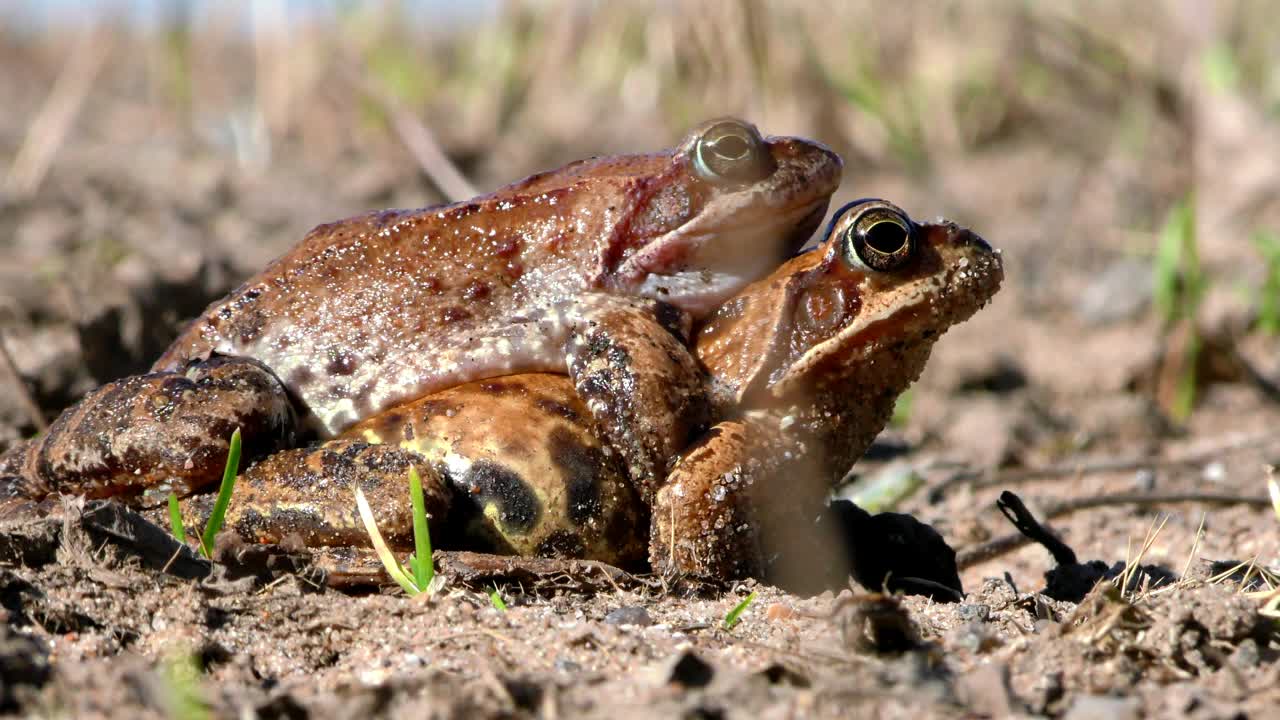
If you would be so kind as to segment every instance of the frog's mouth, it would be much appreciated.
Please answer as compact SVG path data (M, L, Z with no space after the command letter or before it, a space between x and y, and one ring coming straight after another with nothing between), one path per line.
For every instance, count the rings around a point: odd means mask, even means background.
M720 226L712 229L682 228L655 242L626 261L619 269L618 277L625 279L640 279L634 292L670 303L698 317L703 317L751 283L769 274L786 259L795 255L819 226L826 213L829 198L824 197L817 201L785 209L771 209L766 218L748 208L722 217L734 217L734 226Z

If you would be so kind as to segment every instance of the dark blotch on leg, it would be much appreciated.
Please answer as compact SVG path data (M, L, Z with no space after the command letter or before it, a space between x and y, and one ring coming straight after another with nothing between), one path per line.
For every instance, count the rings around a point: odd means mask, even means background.
M581 525L601 515L603 506L600 495L599 476L604 469L607 461L600 449L583 445L564 428L556 428L550 436L551 456L561 470L565 484L569 518L574 524Z
M540 398L536 400L536 406L540 409L548 413L565 419L571 422L577 422L580 418L578 412L569 406L552 399L546 398Z
M656 302L655 307L655 318L660 325L683 343L687 341L690 331L690 321L688 315L674 305L664 302Z
M502 524L516 532L527 533L533 528L541 514L541 504L534 492L520 476L506 468L488 461L475 462L463 478L454 482L481 507L492 501L498 508Z
M315 376L311 369L305 366L299 366L292 371L289 376L288 381L289 386L293 388L303 387L309 384L314 380Z

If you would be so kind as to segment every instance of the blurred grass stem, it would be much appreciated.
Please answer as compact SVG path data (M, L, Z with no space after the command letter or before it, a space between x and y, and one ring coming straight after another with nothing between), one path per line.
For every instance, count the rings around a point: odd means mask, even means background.
M348 68L346 73L355 86L381 107L390 119L396 132L429 178L452 203L475 197L479 192L448 157L430 129L406 109L390 92Z
M22 405L30 420L41 434L47 432L48 425L38 405L30 393L23 380L16 364L6 345L3 332L0 330L0 365L3 365L9 376L17 398Z
M25 137L5 178L4 189L20 198L31 197L39 188L66 137L110 51L111 43L109 35L95 24L78 37L50 92L30 124Z

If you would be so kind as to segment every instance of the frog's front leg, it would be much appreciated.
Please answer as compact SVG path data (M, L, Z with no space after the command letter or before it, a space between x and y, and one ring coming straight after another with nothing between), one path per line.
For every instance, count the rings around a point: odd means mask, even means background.
M91 497L138 494L150 488L171 488L182 495L217 483L222 474L231 435L238 426L243 432L245 461L256 459L292 442L296 417L284 388L272 372L255 360L216 357L179 372L161 372L132 376L103 385L61 414L45 435L31 442L6 464L15 467L24 496L39 498L51 494L81 494Z
M936 530L908 515L886 512L873 515L842 499L828 503L828 450L820 437L803 437L778 413L752 412L742 419L720 422L680 459L655 498L651 519L650 560L654 570L725 579L756 577L794 592L813 593L846 587L850 576L865 587L927 595L941 601L954 601L962 592L953 551Z
M705 375L686 346L690 323L686 315L663 303L599 294L577 304L571 314L567 355L569 376L613 449L621 454L633 482L645 501L652 501L669 463L710 421L711 411Z
M773 414L749 415L745 418L718 423L682 456L657 494L651 511L650 562L655 571L729 580L754 576L797 591L818 591L832 584L842 584L849 565L839 538L828 523L816 523L824 508L828 487L801 441L784 431Z

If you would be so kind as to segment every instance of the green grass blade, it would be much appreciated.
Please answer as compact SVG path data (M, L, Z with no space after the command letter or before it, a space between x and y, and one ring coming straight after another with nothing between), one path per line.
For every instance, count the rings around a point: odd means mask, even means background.
M416 586L421 589L426 589L434 577L433 561L421 479L416 467L411 466L409 473L409 481L412 509L416 560L413 564L414 577Z
M1270 231L1260 231L1254 234L1253 242L1263 257L1264 277L1259 296L1257 328L1268 336L1280 334L1280 234Z
M205 720L211 717L210 710L203 699L201 689L201 672L196 657L186 650L168 654L161 663L161 675L163 683L164 697L170 717L180 720Z
M501 612L507 612L507 607L495 584L489 596L490 601L492 606Z
M914 406L914 388L907 388L898 397L895 402L894 409L890 421L891 426L897 428L902 428L908 423Z
M841 494L869 513L877 513L893 510L925 485L925 479L915 466L907 464L892 463L872 474L861 477L845 490Z
M171 491L168 497L168 506L169 518L173 535L181 543L185 544L187 539L178 499L175 493Z
M1184 369L1177 379L1171 411L1174 419L1180 423L1186 422L1194 409L1198 390L1198 384L1199 376L1197 372L1201 347L1201 339L1195 328L1191 328L1184 351Z
M727 630L731 629L739 623L742 615L745 611L754 601L757 595L757 591L753 591L725 615L724 622L724 628Z
M226 464L224 468L224 473L216 501L201 538L201 544L200 551L206 558L211 556L216 536L221 529L234 487L241 455L241 432L238 427L231 436Z
M1186 292L1183 271L1189 260L1184 256L1188 248L1193 242L1194 216L1190 198L1181 201L1170 210L1160 234L1154 268L1153 303L1162 320L1169 325L1178 319L1183 308L1182 295Z
M357 486L354 490L358 511L375 551L384 567L395 582L400 585L408 596L416 596L422 592L395 557L379 531L369 505L362 490Z

